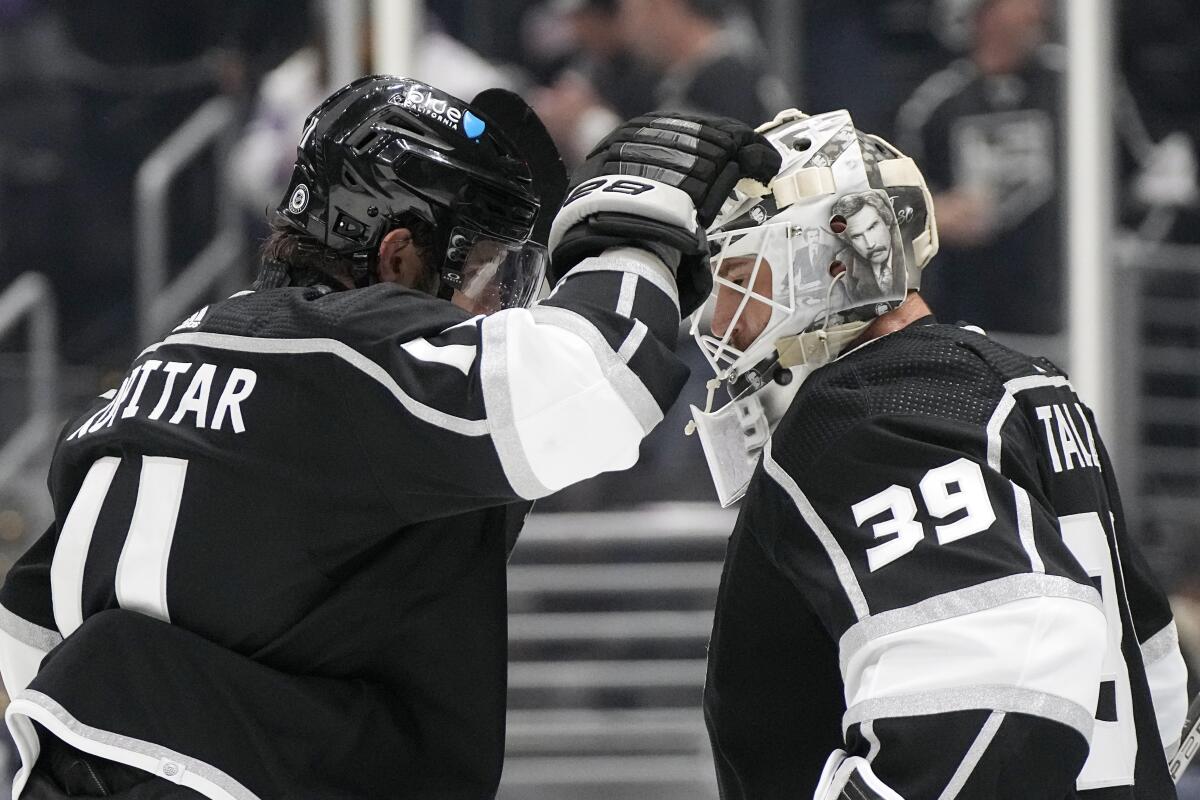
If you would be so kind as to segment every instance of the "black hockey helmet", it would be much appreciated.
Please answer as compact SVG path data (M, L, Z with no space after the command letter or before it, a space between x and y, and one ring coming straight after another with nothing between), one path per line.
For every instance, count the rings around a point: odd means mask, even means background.
M379 244L401 215L412 213L432 226L440 279L439 296L449 300L457 290L485 310L529 304L538 289L545 267L545 240L566 189L566 172L555 146L533 111L516 94L495 88L479 94L470 105L427 84L401 77L368 75L338 90L307 117L292 177L278 213L287 223L337 253L352 257L354 285L364 287L375 280Z

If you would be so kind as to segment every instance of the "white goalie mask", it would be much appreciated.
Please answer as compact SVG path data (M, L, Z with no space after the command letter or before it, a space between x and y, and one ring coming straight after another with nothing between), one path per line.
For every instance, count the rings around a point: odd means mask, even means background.
M842 110L809 117L792 108L759 129L782 155L782 167L768 188L747 180L740 183L708 232L714 292L692 318L690 330L715 373L705 411L693 407L693 417L723 506L736 501L744 491L762 447L807 373L837 357L877 317L897 307L920 283L921 271L937 251L938 241L931 196L915 163L882 139L857 131L848 112ZM731 402L712 413L713 394L724 383Z

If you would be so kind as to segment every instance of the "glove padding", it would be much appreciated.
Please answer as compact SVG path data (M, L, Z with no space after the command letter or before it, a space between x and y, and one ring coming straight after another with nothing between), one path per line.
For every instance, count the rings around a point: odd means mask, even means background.
M570 192L553 225L550 237L551 265L548 276L552 286L582 259L601 254L610 247L660 245L681 254L676 276L680 291L681 315L687 316L704 302L713 287L705 232L740 179L750 177L765 184L774 178L781 164L781 156L763 136L744 123L725 117L679 114L649 114L629 120L603 140L574 175Z

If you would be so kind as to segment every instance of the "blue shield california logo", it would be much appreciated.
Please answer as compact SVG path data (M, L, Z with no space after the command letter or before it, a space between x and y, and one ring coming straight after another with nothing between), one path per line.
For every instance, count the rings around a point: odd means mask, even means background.
M481 136L484 132L486 128L485 122L476 116L471 111L466 111L463 117L463 129L465 134L468 138L475 139Z

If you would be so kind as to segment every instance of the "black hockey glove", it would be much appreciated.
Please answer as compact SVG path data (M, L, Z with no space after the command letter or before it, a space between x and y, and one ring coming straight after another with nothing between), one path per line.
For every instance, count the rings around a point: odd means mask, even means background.
M704 115L658 113L635 117L604 138L574 175L569 193L552 226L549 242L551 265L548 276L552 285L583 259L597 255L610 247L628 245L667 249L680 255L676 276L680 297L681 315L686 317L703 303L712 289L706 231L740 178L752 178L766 185L776 176L782 159L773 146L750 126L730 118Z

